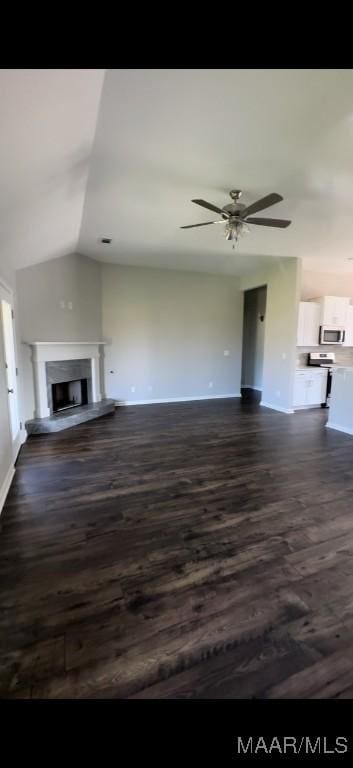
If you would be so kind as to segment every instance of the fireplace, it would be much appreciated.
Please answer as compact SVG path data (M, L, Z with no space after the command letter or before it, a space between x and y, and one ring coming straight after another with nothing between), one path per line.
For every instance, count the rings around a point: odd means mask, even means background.
M88 404L88 395L87 378L74 380L52 383L52 393L53 413L55 413L82 405Z
M71 359L73 360L50 361L46 363L46 384L48 404L51 415L69 409L88 404L92 402L92 378L91 361L88 359Z

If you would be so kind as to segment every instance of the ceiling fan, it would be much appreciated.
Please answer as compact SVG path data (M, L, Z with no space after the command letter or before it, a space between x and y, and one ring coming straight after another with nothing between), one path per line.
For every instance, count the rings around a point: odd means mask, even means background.
M286 228L291 224L291 220L267 218L252 217L253 214L263 210L284 199L282 196L276 193L271 193L255 202L247 206L239 202L242 192L241 190L231 190L229 194L233 202L221 208L213 204L201 199L193 199L192 202L221 215L222 219L215 221L205 222L197 224L182 226L181 229L185 229L208 225L225 223L225 229L224 234L227 240L232 240L234 249L234 242L238 240L239 236L250 231L247 225L251 224L281 228Z

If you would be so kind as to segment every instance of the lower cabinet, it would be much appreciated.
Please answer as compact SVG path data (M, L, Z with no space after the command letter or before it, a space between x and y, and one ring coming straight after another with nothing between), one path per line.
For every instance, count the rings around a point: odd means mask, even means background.
M326 401L327 372L324 368L312 372L310 369L301 371L297 370L295 374L294 394L293 401L293 407L304 407L317 406Z

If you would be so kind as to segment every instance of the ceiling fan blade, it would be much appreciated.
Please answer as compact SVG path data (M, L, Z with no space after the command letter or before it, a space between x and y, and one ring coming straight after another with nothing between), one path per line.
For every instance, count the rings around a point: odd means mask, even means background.
M276 193L271 193L263 198L262 198L245 208L241 213L242 218L257 212L273 205L283 200L282 196Z
M229 217L229 214L218 207L201 199L194 199L191 201L205 208L218 213L222 215L227 215L225 216Z
M290 220L279 219L265 218L247 218L246 223L281 228L285 228L292 224Z
M223 220L219 220L221 221L213 221L201 223L193 225L188 225L179 227L182 229L185 229L203 226L213 224L225 224L225 221Z

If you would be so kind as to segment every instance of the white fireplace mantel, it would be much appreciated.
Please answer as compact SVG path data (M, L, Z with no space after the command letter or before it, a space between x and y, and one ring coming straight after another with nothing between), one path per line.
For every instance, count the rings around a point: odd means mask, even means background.
M24 341L23 343L31 347L32 351L32 360L34 375L35 403L36 407L36 418L44 418L50 416L50 410L48 404L46 371L45 362L54 362L60 360L91 359L92 391L92 402L100 402L102 398L100 380L100 347L106 343L101 341L91 342L86 342L50 341L46 342L40 341Z
M64 346L75 345L77 344L82 346L85 345L105 345L107 342L99 341L93 341L95 342L87 341L49 341L44 342L42 341L25 341L22 342L30 346L58 346L56 345Z

